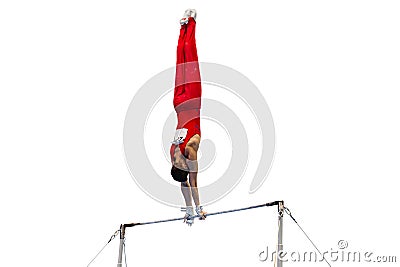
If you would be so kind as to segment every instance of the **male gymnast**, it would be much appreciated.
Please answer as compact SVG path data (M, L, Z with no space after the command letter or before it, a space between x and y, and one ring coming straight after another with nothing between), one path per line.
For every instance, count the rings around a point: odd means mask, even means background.
M173 102L177 117L178 122L173 142L170 149L172 165L171 172L173 179L181 183L181 189L186 205L184 220L190 227L194 222L194 213L192 203L192 197L195 204L195 210L200 219L206 219L206 213L200 204L199 195L197 184L197 173L198 169L197 154L201 138L200 121L201 96L202 92L197 52L195 36L196 18L196 11L193 9L187 9L180 21L181 26L177 49L176 75L175 79L174 98Z

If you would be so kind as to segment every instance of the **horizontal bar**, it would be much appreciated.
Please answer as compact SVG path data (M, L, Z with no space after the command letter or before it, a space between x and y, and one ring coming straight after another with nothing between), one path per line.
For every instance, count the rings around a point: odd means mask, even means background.
M242 208L229 210L216 212L206 214L207 217L215 215L219 215L222 214L235 212L247 210L264 207L280 205L278 204L284 201L274 201L272 202L266 203L258 205ZM184 219L184 216L179 218L166 219L162 220L152 221L140 223L130 223L122 225L122 227L131 227L141 225L146 225L162 223L166 222L179 221ZM198 218L201 216L197 215L196 215L192 217L194 218Z

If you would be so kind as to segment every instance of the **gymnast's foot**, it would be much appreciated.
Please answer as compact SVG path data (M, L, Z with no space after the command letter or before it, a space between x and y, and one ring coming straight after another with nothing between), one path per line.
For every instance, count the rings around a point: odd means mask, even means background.
M188 18L189 18L191 14L191 10L189 9L187 9L184 13L184 14L181 20L180 19L180 24L183 25L188 23Z
M190 9L190 17L192 17L195 21L197 16L197 11L194 9Z
M207 212L204 211L202 206L196 206L196 212L199 217L200 220L205 220L206 218Z
M180 19L180 24L183 25L188 23L189 19L189 17L191 17L195 20L196 20L197 14L196 10L194 9L187 9L184 13L184 14L181 20Z

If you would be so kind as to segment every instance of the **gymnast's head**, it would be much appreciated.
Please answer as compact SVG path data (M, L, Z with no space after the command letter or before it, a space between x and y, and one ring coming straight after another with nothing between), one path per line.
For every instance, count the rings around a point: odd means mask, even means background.
M199 148L200 139L200 135L194 134L190 139L185 148L185 155L182 154L179 145L172 144L170 152L171 154L171 159L172 163L171 174L174 180L181 182L187 182L187 177L189 172L198 172L197 152Z
M172 152L172 162L171 175L175 181L182 182L186 182L188 177L189 169L187 164L186 159L182 154L180 150L179 146L174 146L170 149L174 150L170 152Z

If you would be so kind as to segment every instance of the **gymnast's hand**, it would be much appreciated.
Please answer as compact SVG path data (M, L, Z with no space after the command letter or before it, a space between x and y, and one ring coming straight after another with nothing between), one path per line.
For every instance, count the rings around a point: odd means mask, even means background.
M207 215L207 212L204 211L202 206L197 206L196 208L196 212L198 216L199 214L199 219L201 220L205 220Z

